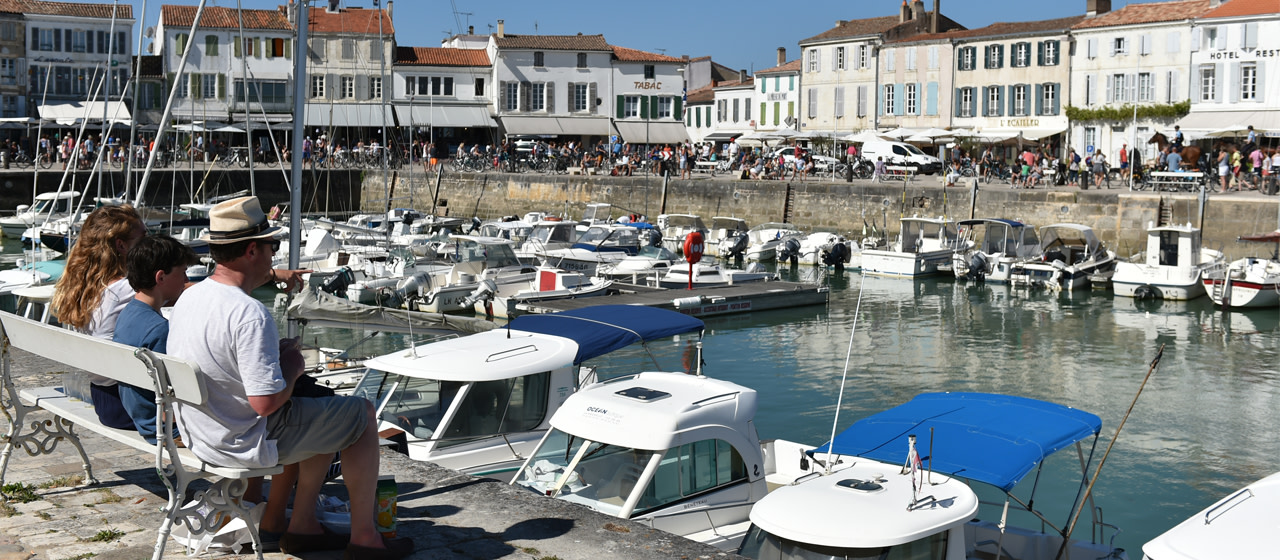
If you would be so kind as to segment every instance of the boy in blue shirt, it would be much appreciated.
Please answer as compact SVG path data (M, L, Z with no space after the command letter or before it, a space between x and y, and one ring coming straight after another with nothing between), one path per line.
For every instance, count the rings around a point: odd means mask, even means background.
M119 314L113 341L127 345L147 348L155 352L165 353L169 329L168 322L159 311L167 303L173 303L182 293L187 283L186 268L200 260L190 248L173 238L165 235L145 237L127 253L127 280L137 294ZM119 389L121 401L139 433L150 443L156 443L157 415L154 392L148 388L142 388L121 384Z

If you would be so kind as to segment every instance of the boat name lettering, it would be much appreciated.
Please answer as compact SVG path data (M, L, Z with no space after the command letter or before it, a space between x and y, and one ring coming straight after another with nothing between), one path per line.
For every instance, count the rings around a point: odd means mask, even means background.
M686 510L704 507L708 505L708 501L704 499L702 500L695 501L683 505L682 509Z
M644 90L661 89L663 83L654 81L638 81L633 84L635 88Z
M604 414L608 414L607 409L596 407L587 407L587 412L593 413Z

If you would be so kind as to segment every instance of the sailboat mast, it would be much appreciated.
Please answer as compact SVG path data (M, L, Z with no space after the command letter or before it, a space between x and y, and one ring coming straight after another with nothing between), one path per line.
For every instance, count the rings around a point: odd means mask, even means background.
M131 108L130 130L127 140L130 147L124 155L125 159L123 167L125 171L125 187L124 200L130 200L133 192L132 188L133 166L134 161L133 154L137 147L133 145L137 133L138 109L140 94L138 83L141 70L142 57L140 53L137 57L131 78L133 98ZM141 14L137 19L139 31L136 45L140 48L144 37L145 17L147 5L147 0L143 0ZM124 50L122 45L120 50Z
M233 53L237 47L243 55L241 59L243 98L245 117L246 155L249 173L250 195L256 196L256 186L253 162L252 129L251 125L250 96L251 91L247 61L249 57L244 48L245 37L243 23L243 9L240 0L237 0L238 37L235 39L242 44L233 47ZM232 100L236 96L233 78L232 89ZM267 128L268 134L270 134L270 124L264 120L264 124ZM261 104L261 97L259 92L259 101ZM302 52L295 49L295 57L297 52Z
M114 52L121 47L115 44L115 27L117 12L119 8L119 0L114 0L107 41L108 48L102 74L103 84L103 109L102 132L99 139L98 146L100 153L99 161L102 161L102 157L107 157L109 163L108 143L110 122L108 109L111 98L110 94L111 66ZM103 172L104 165L98 165L97 189L99 198L102 198Z
M383 26L383 12L379 0L374 0L374 6L379 8L378 18L379 24L379 40L380 80L383 86L380 88L381 136L384 152L384 160L382 164L384 188L386 203L386 219L389 219L392 204L391 197L391 190L388 175L391 159L391 143L387 135L386 121L388 108L386 103L387 97L385 93L387 81L386 76L386 61L387 57ZM389 236L391 231L388 226L387 231Z

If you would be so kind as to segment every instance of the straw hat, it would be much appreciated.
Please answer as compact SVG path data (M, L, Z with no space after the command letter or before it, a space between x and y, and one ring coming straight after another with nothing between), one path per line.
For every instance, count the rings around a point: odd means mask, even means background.
M259 203L258 198L254 196L248 196L225 201L213 207L210 212L210 222L209 233L200 238L212 244L228 244L248 240L273 238L281 233L282 227L271 226Z

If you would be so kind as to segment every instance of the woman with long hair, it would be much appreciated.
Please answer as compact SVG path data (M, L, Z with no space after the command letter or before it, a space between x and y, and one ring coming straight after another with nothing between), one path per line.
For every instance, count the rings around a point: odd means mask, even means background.
M62 276L57 283L52 303L53 309L60 322L72 329L100 338L113 339L118 314L136 294L126 279L126 256L129 250L146 235L146 229L140 217L131 205L98 208L89 214L70 253ZM99 420L105 425L121 429L133 429L132 421L122 407L114 381L91 375L91 395Z

